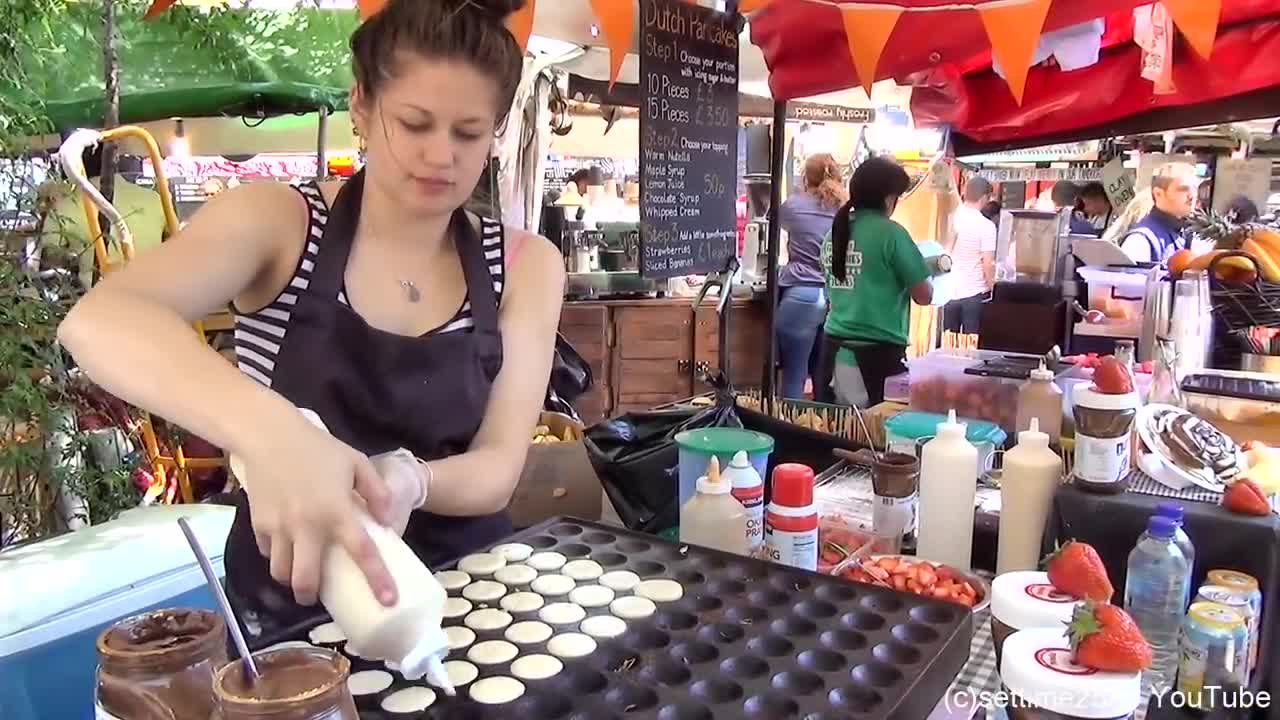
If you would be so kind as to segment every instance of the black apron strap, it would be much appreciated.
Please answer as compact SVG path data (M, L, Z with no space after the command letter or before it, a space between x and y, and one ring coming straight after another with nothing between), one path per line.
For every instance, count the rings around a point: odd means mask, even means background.
M341 186L332 205L319 246L319 251L307 290L327 299L336 299L343 288L345 272L361 211L363 198L364 174L363 169Z
M498 301L489 267L490 262L485 256L482 233L478 234L465 211L460 209L454 212L451 224L468 289L474 325L477 330L488 332L497 332ZM503 227L498 222L499 242L505 242ZM502 254L492 262L503 262ZM482 228L490 221L481 220Z

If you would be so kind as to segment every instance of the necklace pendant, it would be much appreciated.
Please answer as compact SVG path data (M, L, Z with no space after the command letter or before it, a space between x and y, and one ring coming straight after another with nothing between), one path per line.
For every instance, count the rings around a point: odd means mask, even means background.
M411 281L404 280L400 283L406 291L409 302L413 303L417 303L421 300L421 295L415 283Z

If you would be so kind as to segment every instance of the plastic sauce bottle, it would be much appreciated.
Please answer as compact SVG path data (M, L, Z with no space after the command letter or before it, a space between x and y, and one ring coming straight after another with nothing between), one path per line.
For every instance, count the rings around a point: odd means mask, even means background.
M1186 609L1184 600L1187 596L1190 573L1186 558L1174 541L1176 526L1168 517L1154 516L1148 520L1148 526L1129 555L1124 593L1124 605L1151 646L1153 653L1152 665L1142 674L1144 690L1160 693L1172 685L1178 662L1179 648L1179 635Z
M1018 434L1018 445L1004 455L1004 463L1001 485L1001 512L998 541L997 575L1012 571L1035 570L1040 562L1042 537L1056 488L1062 483L1064 470L1062 458L1049 447L1050 436L1039 430L1037 418L1031 417L1029 429Z
M938 425L935 437L924 445L921 454L921 482L917 554L920 558L947 564L957 569L968 570L971 565L973 530L978 464L978 449L966 439L966 424L957 422L955 410L951 409L947 421Z
M729 466L722 475L722 479L732 487L732 496L745 508L746 528L746 555L757 555L763 546L764 530L764 480L751 464L746 451L738 451L733 457Z
M1017 403L1017 431L1022 432L1030 428L1032 419L1037 419L1040 431L1048 435L1050 446L1059 446L1063 420L1063 393L1054 381L1054 374L1046 368L1043 361L1038 368L1031 371L1029 380L1020 387Z
M816 572L818 552L818 515L813 501L814 491L814 472L810 467L800 464L781 464L775 468L772 477L772 497L765 514L764 544L768 559L773 562Z
M748 514L746 509L731 493L732 485L720 476L717 459L713 456L706 476L699 478L696 485L696 493L681 510L680 541L740 555L747 555Z

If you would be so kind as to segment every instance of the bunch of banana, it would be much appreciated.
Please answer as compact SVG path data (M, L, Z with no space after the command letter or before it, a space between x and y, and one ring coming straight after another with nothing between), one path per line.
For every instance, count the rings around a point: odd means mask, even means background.
M543 444L565 442L572 442L578 439L576 436L572 427L565 427L562 434L558 436L553 432L549 426L543 425L537 425L534 430L532 441L533 444Z
M1224 275L1223 279L1245 282L1251 281L1255 272L1260 273L1263 279L1272 282L1280 282L1280 229L1260 224L1237 224L1224 217L1211 212L1198 211L1191 216L1188 223L1190 230L1201 236L1214 242L1216 249L1190 259L1184 266L1184 270L1206 270L1216 258L1226 252L1239 251L1250 255L1256 262L1256 266L1247 259L1239 256L1225 258L1217 264L1219 275ZM1175 263L1171 259L1170 270L1176 274L1181 272L1173 267Z

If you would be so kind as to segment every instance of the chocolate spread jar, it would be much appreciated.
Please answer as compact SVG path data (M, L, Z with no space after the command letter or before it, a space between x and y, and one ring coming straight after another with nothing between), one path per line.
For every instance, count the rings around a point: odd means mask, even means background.
M1139 403L1136 393L1114 394L1101 393L1092 386L1081 383L1073 391L1073 414L1075 425L1073 468L1074 484L1084 491L1102 494L1117 494L1126 490L1131 467L1132 447L1132 431Z
M214 674L227 660L225 624L216 612L197 609L162 609L121 620L102 632L97 639L98 665L95 700L100 718L131 720L135 718L171 717L175 720L208 720L214 706L212 685ZM161 708L167 708L171 714L166 716Z
M1100 671L1075 664L1064 629L1045 629L1020 630L1007 638L999 668L1004 689L1008 696L1007 712L1010 720L1124 720L1132 717L1142 702L1140 673L1117 673Z
M1003 644L1010 635L1021 630L1043 628L1064 629L1069 622L1078 600L1074 597L1061 592L1049 582L1047 573L1032 571L1015 571L999 575L993 580L991 588L991 625L992 637L998 668L1001 661Z
M360 720L347 683L350 670L349 661L336 651L320 648L286 648L256 653L254 657L260 676L256 682L249 682L242 662L229 663L218 671L213 685L219 708L212 720Z

